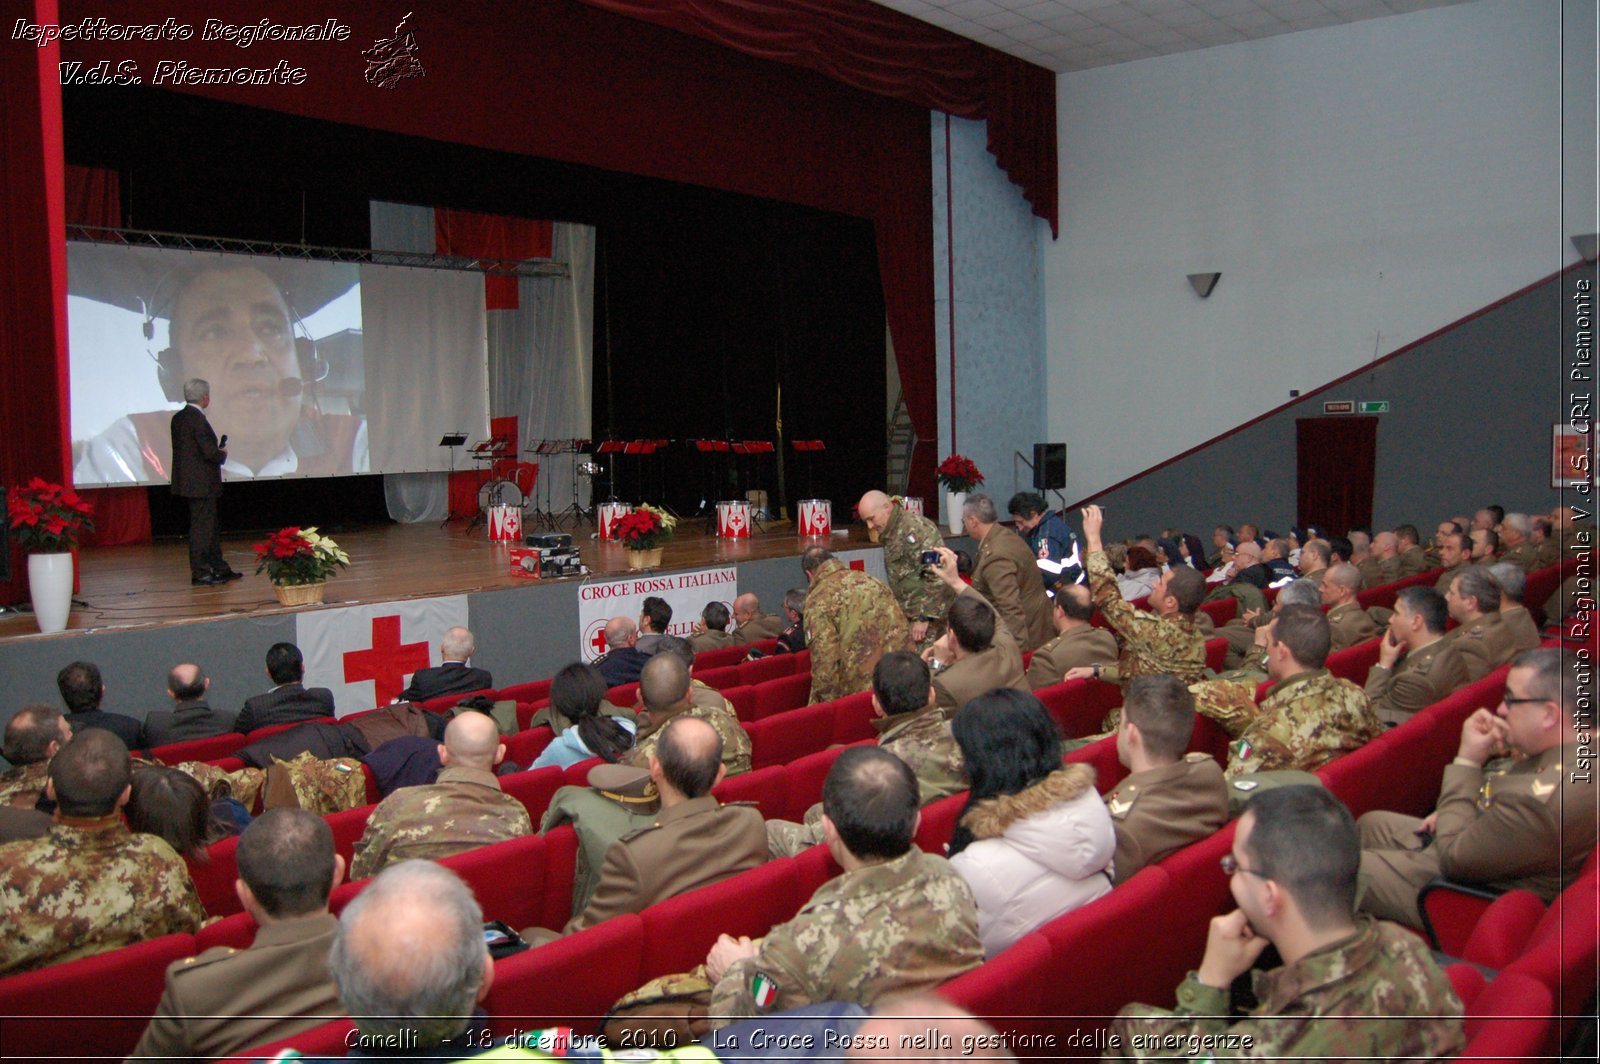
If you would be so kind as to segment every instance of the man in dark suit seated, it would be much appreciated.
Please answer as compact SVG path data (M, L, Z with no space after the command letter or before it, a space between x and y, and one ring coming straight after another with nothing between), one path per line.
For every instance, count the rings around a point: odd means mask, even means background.
M420 669L413 674L409 685L399 696L400 701L421 702L448 695L462 695L494 687L492 676L488 671L468 664L475 650L475 638L470 630L458 626L447 630L440 644L441 662L439 666Z
M100 728L116 734L130 750L144 747L141 722L130 716L102 711L100 705L106 690L100 671L92 662L75 661L61 669L57 677L58 689L68 712L66 718L75 735L89 728Z
M335 716L334 695L326 688L305 688L301 683L304 673L303 657L298 648L291 643L277 643L270 648L266 657L267 673L276 686L267 692L247 699L235 722L234 729L244 734L261 727Z
M205 698L209 685L209 679L197 664L179 664L169 671L166 691L175 704L173 710L155 710L148 714L144 723L146 743L151 747L226 734L234 730L234 714L213 709Z
M650 655L636 646L639 638L638 629L634 621L626 616L610 618L605 627L604 636L608 651L594 662L609 688L638 681L644 666L650 659Z

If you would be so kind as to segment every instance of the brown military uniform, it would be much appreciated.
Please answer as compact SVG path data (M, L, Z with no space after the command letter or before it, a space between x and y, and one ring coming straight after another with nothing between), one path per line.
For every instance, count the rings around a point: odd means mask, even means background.
M1597 843L1595 785L1591 774L1578 771L1580 748L1574 743L1514 762L1509 768L1495 772L1456 763L1446 766L1438 804L1434 842L1425 848L1415 832L1421 820L1386 811L1368 812L1359 821L1362 845L1361 872L1369 884L1359 907L1383 918L1418 926L1417 893L1435 875L1501 890L1528 889L1548 903L1575 878Z
M863 572L851 570L836 558L827 559L817 568L807 594L804 622L807 646L812 654L812 682L808 702L818 703L870 690L874 667L885 652L908 648L909 626L890 586Z
M692 650L697 653L710 650L724 648L735 645L735 641L732 635L725 631L719 630L708 630L688 636L688 642Z
M1435 585L1435 589L1442 595L1447 593L1453 580L1467 567L1466 563L1462 563L1455 566L1444 569Z
M173 963L166 971L165 991L154 1015L133 1052L132 1057L212 1059L308 1030L343 1012L326 961L338 927L337 917L324 913L271 923L260 928L248 950L219 947Z
M1544 568L1559 563L1561 559L1561 544L1558 538L1553 534L1535 547L1535 568Z
M1460 655L1466 667L1468 682L1475 682L1509 661L1516 654L1516 633L1505 625L1499 611L1495 610L1482 616L1472 623L1460 626L1446 635Z
M571 934L618 915L641 912L648 906L765 863L768 853L765 825L759 812L749 804L722 805L708 794L661 810L651 825L622 835L606 852L595 892L586 907L570 919L561 933Z
M980 545L972 576L972 587L995 607L1003 623L1021 650L1030 650L1042 645L1052 637L1051 605L1039 574L1036 556L1021 537L1008 528L997 524L991 528Z
M1121 884L1144 867L1220 829L1228 819L1228 795L1222 769L1211 755L1195 751L1173 764L1129 775L1104 797L1116 834L1116 848L1113 862L1114 884Z
M1420 546L1413 546L1400 552L1397 559L1398 567L1398 578L1401 579L1426 572L1429 567L1424 551Z
M15 767L0 775L0 805L13 805L32 809L44 789L48 776L48 760Z
M1024 673L1020 652L1011 634L997 616L994 636L990 647L975 653L966 653L948 667L933 675L932 682L938 704L946 708L951 716L973 698L995 687L1007 687L1021 691L1031 691ZM978 596L972 588L963 588L961 595Z
M1499 561L1510 562L1516 565L1526 573L1530 573L1540 567L1538 548L1530 541L1525 541L1509 549L1500 557Z
M154 835L130 833L117 813L97 818L60 817L45 836L13 842L0 847L0 974L23 972L96 954L151 938L197 930L204 915L185 863L164 840Z
M757 613L744 623L737 626L731 635L732 643L736 645L747 645L777 638L787 625L779 616L762 613Z
M622 759L623 764L639 768L648 768L650 758L656 751L661 732L672 719L680 715L694 717L707 721L723 739L722 761L729 776L750 772L752 764L750 739L723 697L711 688L691 685L689 695L683 700L661 710L647 713L643 719L649 719L637 731L635 746Z
M1035 691L1062 682L1065 672L1070 668L1110 664L1116 660L1118 652L1115 636L1110 630L1091 626L1075 627L1051 640L1034 652L1029 664L1026 678L1031 689Z
M1380 721L1389 724L1400 724L1422 709L1446 697L1468 682L1465 662L1447 639L1441 638L1416 651L1405 655L1392 670L1374 662L1368 673L1365 690Z
M1337 652L1366 641L1379 634L1379 627L1355 600L1351 599L1328 611L1326 615L1331 632L1332 639L1330 652Z
M1312 772L1344 753L1353 751L1381 733L1382 728L1361 688L1322 669L1304 671L1274 685L1259 705L1254 701L1255 685L1214 679L1193 685L1197 712L1216 720L1233 740L1226 775L1230 780L1249 773L1292 770Z
M436 859L531 834L533 828L526 808L516 799L503 793L492 771L449 764L441 770L435 784L400 788L382 801L373 812L355 849L350 878L360 879L375 875L388 865L409 859Z
M1369 589L1392 583L1400 578L1399 557L1381 560L1369 556L1357 565L1362 575L1364 588Z
M1538 628L1527 609L1522 606L1502 607L1499 613L1503 624L1511 634L1515 653L1537 648L1542 641Z

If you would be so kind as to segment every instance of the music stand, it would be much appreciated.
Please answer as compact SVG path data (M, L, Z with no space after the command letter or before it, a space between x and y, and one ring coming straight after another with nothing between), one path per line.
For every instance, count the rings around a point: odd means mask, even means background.
M573 527L575 531L587 520L592 518L593 488L591 484L591 508L582 507L578 473L579 457L589 449L593 441L586 439L575 438L564 442L567 446L570 457L570 466L572 485L572 502L568 507L552 516L558 526L570 514L573 519Z
M476 462L480 463L477 487L473 495L477 509L466 530L467 535L486 520L484 508L476 502L482 496L484 487L502 480L494 470L494 465L511 451L511 440L508 434L498 434L490 437L470 449ZM491 488L491 498L498 499L498 493Z
M467 432L447 432L441 437L438 446L448 449L450 460L450 467L447 482L447 497L446 516L439 526L442 528L458 516L450 510L449 501L449 484L455 471L456 451L464 445L467 437Z

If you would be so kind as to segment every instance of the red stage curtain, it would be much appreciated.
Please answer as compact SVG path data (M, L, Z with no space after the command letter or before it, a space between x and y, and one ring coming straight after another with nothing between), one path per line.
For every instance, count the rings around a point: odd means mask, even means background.
M447 255L481 256L486 259L513 260L548 258L553 254L553 227L551 222L465 211L435 208L436 253ZM486 310L514 310L519 308L518 277L507 275L485 275Z
M58 47L9 42L0 52L0 237L0 256L6 264L0 275L0 426L0 482L10 486L37 477L65 483L70 475L70 457L65 320L64 163ZM8 15L44 23L59 22L56 0L31 0L8 7ZM0 586L0 596L8 603L25 597L26 575L19 551L11 557L12 582Z
M919 436L933 440L932 208L929 113L923 106L854 89L807 69L761 60L684 33L574 2L513 5L461 0L444 12L422 11L412 20L426 77L401 82L391 91L373 86L345 47L262 41L250 48L249 65L270 67L280 59L307 72L304 85L185 85L175 91L317 119L601 167L871 218L876 226L883 286L901 374L911 396L925 389L928 401L910 404ZM169 42L72 42L60 49L5 48L0 65L58 85L57 60L135 60L147 74L172 55ZM62 22L97 16L119 23L141 23L149 12L130 0L66 0ZM355 4L339 11L357 44L392 34L395 11ZM242 52L228 41L203 41L197 35L184 43L184 60L194 67L238 67ZM321 23L329 13L309 0L284 0L273 8L273 20L286 25ZM198 0L169 0L163 14L197 27L217 12ZM14 181L4 191L0 213L31 214L42 200ZM918 456L911 491L932 498L932 442L928 459ZM1054 173L1053 123L1029 142ZM52 238L43 230L14 263L32 262ZM1036 101L1053 108L1053 76L1041 69L1036 76L1051 89ZM1018 125L992 120L989 136L1014 135ZM49 129L60 144L59 107ZM67 462L64 437L58 459Z
M586 4L693 34L756 57L811 69L852 87L966 118L987 120L988 148L1034 209L1058 234L1056 125L1055 120L1056 78L1053 72L867 0L580 0Z

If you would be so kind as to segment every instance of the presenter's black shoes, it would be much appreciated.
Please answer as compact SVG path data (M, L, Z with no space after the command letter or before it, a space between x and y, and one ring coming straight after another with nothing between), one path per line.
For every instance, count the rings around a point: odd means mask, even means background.
M242 573L230 568L216 571L212 574L220 581L226 581L238 579L242 579L243 575Z
M191 583L194 585L216 585L226 582L226 578L215 574L207 573L191 577Z

